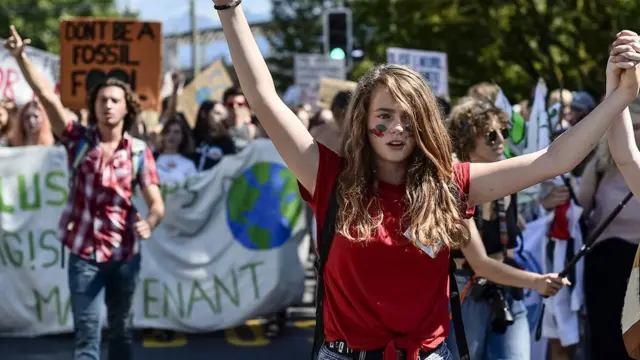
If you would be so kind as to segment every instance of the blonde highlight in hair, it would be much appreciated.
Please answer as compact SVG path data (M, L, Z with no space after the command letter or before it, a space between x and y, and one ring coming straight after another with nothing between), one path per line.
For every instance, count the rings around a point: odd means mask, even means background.
M406 175L405 212L402 222L409 226L410 239L415 244L455 247L464 246L468 239L468 229L463 219L459 191L454 180L451 142L441 118L437 101L428 85L419 73L407 67L387 64L376 66L361 78L346 111L341 151L344 161L344 166L339 176L337 194L340 210L336 230L351 241L363 241L372 236L375 230L384 220L377 193L375 153L368 139L367 119L373 92L379 86L384 86L409 116L413 126L416 147L408 159Z

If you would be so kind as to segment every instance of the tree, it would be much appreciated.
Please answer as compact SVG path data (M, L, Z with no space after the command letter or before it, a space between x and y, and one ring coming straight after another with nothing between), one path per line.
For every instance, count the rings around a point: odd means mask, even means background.
M278 90L284 92L294 81L294 53L323 53L322 30L322 14L327 1L321 0L272 0L272 21L267 37L270 47L270 55L267 62L270 67Z
M365 55L368 63L385 61L388 46L447 52L449 62L449 81L452 94L463 96L469 86L481 81L492 81L500 85L513 101L527 98L538 77L543 76L551 89L561 86L574 90L586 90L597 96L604 90L604 70L608 55L608 47L618 30L635 28L640 12L640 3L630 0L585 0L577 1L521 0L506 1L500 0L466 1L458 0L436 0L424 1L402 0L359 0L351 3L355 24L367 24L371 33L370 39L365 44Z
M24 38L31 38L33 47L56 53L59 51L59 19L66 17L73 17L77 16L88 17L137 17L137 13L127 10L124 14L120 14L116 8L114 0L1 0L0 5L0 24L6 24L0 27L0 37L5 38L9 37L9 25L13 24Z

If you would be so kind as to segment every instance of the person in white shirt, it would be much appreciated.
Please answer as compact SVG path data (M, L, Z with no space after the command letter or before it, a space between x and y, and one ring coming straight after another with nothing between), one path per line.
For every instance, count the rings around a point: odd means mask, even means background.
M182 122L173 117L164 124L161 134L161 139L156 158L157 170L161 183L181 181L188 177L196 174L197 172L194 161L190 158L193 151L193 142L190 136L189 130Z

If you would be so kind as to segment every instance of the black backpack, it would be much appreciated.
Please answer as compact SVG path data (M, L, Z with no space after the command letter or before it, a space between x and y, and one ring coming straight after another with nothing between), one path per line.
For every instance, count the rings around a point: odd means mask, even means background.
M337 181L333 188L328 204L323 225L319 235L320 245L320 253L315 263L317 275L316 306L316 321L312 354L312 360L317 359L318 354L324 341L324 322L323 313L324 291L324 269L335 234L335 230L337 222L338 205L336 193ZM456 267L454 260L450 256L450 269L449 273L450 287L450 303L458 350L461 360L469 360L469 352L462 318L460 298L457 283L454 274Z

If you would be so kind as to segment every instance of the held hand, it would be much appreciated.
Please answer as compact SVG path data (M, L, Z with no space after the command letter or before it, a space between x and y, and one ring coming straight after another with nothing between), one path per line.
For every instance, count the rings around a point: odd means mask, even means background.
M620 79L620 85L616 91L621 91L625 96L629 104L637 98L640 87L640 63L636 63L630 68L624 69Z
M536 281L536 285L535 290L543 296L547 297L555 295L563 286L569 286L572 284L565 278L560 278L558 274L555 273L540 275Z
M31 43L31 39L25 39L23 40L16 30L14 25L10 25L10 34L9 38L5 40L4 46L14 57L18 58L23 54L25 47Z
M147 221L142 219L139 213L137 216L138 221L135 223L134 227L136 234L140 239L145 240L149 238L151 234L151 228L148 222Z
M633 59L638 57L637 53L640 49L637 43L637 33L630 31L624 30L617 34L616 39L612 45L610 56L607 62L606 73L606 87L607 95L609 95L618 88L620 81L620 77L622 73L623 69L631 67L633 64Z
M556 186L541 202L541 204L545 209L549 211L554 209L558 206L565 203L569 199L570 195L568 188L565 186Z

